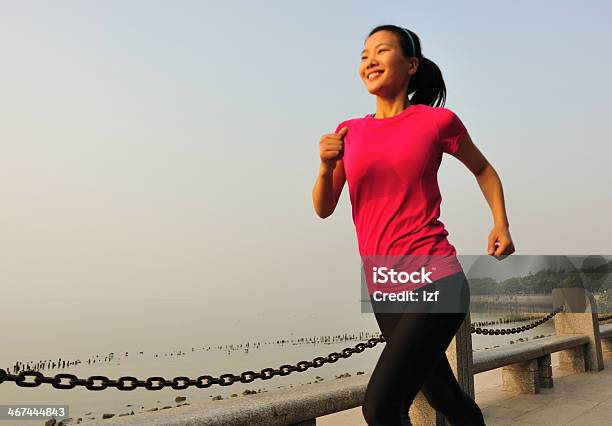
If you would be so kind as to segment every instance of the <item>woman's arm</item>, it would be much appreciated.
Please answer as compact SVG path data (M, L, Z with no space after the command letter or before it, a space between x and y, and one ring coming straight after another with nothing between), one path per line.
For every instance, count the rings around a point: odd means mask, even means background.
M514 253L515 249L512 239L509 232L509 223L506 212L503 190L500 178L491 164L474 144L469 134L466 134L465 138L460 142L458 150L452 155L458 159L473 173L490 208L493 216L494 228L490 233L488 239L488 254L495 256L506 256Z
M314 208L318 216L325 218L329 216L334 212L346 179L342 160L338 160L336 164L335 168L331 169L331 167L325 163L320 163L319 173L312 192L313 202Z
M320 149L320 164L318 176L312 191L313 202L314 208L318 216L325 218L331 215L335 209L346 179L342 160L344 152L344 138L348 132L348 127L344 126L336 133L332 133L324 134L320 139L319 147Z

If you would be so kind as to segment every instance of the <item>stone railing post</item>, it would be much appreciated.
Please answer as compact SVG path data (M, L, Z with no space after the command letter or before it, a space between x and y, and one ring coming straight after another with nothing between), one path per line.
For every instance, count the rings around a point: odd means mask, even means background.
M447 348L446 353L449 363L459 383L462 387L464 391L474 398L475 394L471 329L471 324L470 313L468 312L463 323L459 328L455 336ZM440 426L446 426L445 416L431 407L422 393L419 391L409 411L410 419L415 425Z
M552 292L554 307L565 304L565 311L555 315L554 320L556 334L583 334L589 336L589 342L585 351L583 346L559 352L560 369L574 372L599 371L604 368L602 349L596 302L591 292L579 287L568 287L566 288L555 288Z
M602 350L604 359L612 359L612 339L606 339L602 340Z
M536 358L523 361L504 366L502 369L502 389L512 392L536 394L539 393L541 388L552 388L554 384L552 374L551 358L550 353Z

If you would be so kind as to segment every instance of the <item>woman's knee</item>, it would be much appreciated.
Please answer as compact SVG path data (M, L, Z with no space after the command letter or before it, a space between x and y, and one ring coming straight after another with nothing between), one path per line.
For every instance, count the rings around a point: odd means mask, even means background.
M368 397L367 394L362 407L362 414L366 422L370 426L382 426L392 424L396 424L399 418L399 406L396 410L395 406L387 401L374 397Z
M474 400L468 395L470 394L465 393L464 398L464 403L459 412L460 413L456 418L452 419L448 419L450 424L453 426L485 426L484 416L480 408Z
M371 400L366 398L362 407L362 414L364 418L368 425L381 424L379 419L380 419L385 409L384 405L376 401Z
M382 408L366 401L362 406L362 414L364 419L368 425L378 424L380 413Z

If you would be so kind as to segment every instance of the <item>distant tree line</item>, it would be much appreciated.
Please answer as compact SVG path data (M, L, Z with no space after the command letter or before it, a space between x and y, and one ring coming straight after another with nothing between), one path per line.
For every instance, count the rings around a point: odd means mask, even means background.
M490 277L469 279L471 295L503 295L526 294L550 294L554 288L563 287L581 287L593 293L605 293L607 298L612 296L612 260L594 267L587 266L573 271L542 270L534 274L530 272L527 276L509 278L503 281L499 282Z

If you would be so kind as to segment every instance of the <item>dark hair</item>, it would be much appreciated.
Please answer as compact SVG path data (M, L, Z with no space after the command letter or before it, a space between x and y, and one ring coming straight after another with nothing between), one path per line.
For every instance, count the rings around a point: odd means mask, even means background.
M402 51L407 58L416 56L419 60L419 65L416 73L411 77L407 92L407 96L414 93L410 99L410 104L425 104L431 106L443 106L446 99L446 88L441 71L437 65L429 59L424 57L421 52L421 43L419 37L413 32L407 29L393 25L380 25L371 30L366 39L376 32L385 30L393 32L397 35Z

